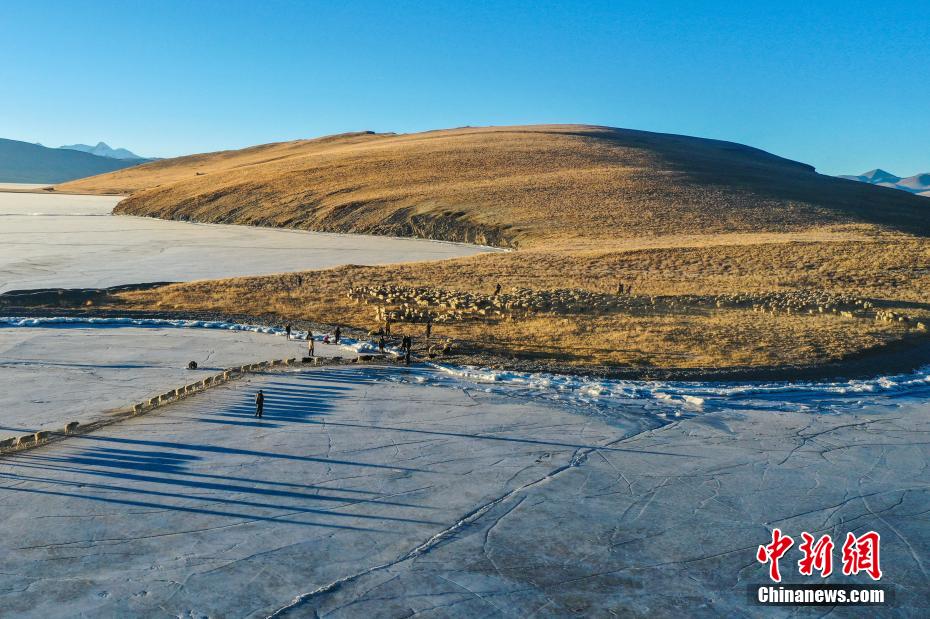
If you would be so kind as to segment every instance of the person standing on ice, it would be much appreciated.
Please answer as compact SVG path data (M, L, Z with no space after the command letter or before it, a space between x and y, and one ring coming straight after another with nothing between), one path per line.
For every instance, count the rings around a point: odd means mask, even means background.
M339 344L340 343L341 335L341 327L337 326L334 333L334 340L335 344Z
M291 339L291 335L292 329L291 324L287 324L285 329L286 331L286 339L289 340Z
M255 405L256 409L255 416L257 418L263 418L264 396L263 391L259 390L256 396L255 401Z

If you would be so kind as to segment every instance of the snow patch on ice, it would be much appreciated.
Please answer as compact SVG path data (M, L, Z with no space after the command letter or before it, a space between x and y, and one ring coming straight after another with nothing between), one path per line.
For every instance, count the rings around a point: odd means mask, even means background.
M784 381L736 383L712 382L608 380L581 376L518 372L438 364L429 364L447 377L463 383L482 386L485 391L500 393L520 393L543 399L598 408L603 410L635 404L651 406L653 412L691 415L718 410L753 409L758 410L828 412L862 407L878 398L896 398L930 395L930 366L910 374L844 381Z
M263 326L221 321L116 317L6 317L0 316L0 327L40 327L44 328L57 327L136 327L198 329L212 329L253 332L277 336L287 336L285 327ZM378 348L375 343L365 340L342 336L338 345L360 353L378 353ZM320 342L327 341L334 344L334 334L315 332L313 340ZM306 340L307 332L294 329L291 334L295 340ZM399 349L388 347L386 352L397 355L401 354Z
M179 320L144 318L110 317L0 317L0 327L43 327L66 326L122 326L167 328L165 327L222 329L282 335L286 332L283 328L248 325L219 321Z

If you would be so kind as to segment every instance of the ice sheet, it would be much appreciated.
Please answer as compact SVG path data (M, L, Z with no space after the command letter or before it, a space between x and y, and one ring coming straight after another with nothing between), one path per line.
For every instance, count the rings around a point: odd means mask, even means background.
M325 268L345 264L380 264L453 258L494 250L477 246L415 239L333 234L243 226L204 224L110 215L119 197L0 192L0 293L15 289L97 287L165 281L184 281Z

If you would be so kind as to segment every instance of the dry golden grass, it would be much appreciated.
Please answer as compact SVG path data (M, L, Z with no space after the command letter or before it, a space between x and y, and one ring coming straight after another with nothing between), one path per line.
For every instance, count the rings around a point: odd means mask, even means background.
M576 243L684 234L742 232L796 232L825 225L874 224L911 232L930 233L922 197L815 174L812 168L746 146L712 140L601 127L566 125L457 129L405 135L381 134L351 134L166 160L61 185L59 190L132 193L117 212L201 221L424 237L528 248L572 247Z
M611 293L619 280L634 284L634 294L665 296L788 291L813 287L868 298L918 318L930 315L930 241L898 235L877 235L871 241L782 242L741 245L651 249L626 252L586 252L578 254L528 251L485 255L448 261L380 267L348 267L297 274L190 283L122 295L122 301L135 308L170 310L207 310L229 313L263 314L371 329L378 327L372 305L357 304L345 296L349 287L390 283L489 293L496 285L551 289L569 286ZM834 361L904 338L922 336L910 325L828 315L773 315L733 309L683 309L677 313L585 315L516 315L497 320L470 320L434 326L434 334L461 342L463 351L570 365L650 368L708 368L806 366ZM395 332L422 334L423 325L396 325Z
M537 289L576 288L613 293L619 280L633 285L636 295L702 295L815 289L864 297L912 315L926 316L930 307L930 201L904 193L819 175L811 168L739 144L601 127L568 125L459 129L407 135L348 134L167 160L62 185L59 190L132 194L116 209L122 213L204 221L461 240L514 247L519 251L440 262L374 267L348 267L304 274L193 283L121 295L121 302L131 307L267 314L368 328L375 327L373 308L355 304L344 295L351 285L397 284L489 293L497 284ZM809 365L842 359L920 333L902 324L816 315L771 316L738 310L684 310L674 314L534 315L436 325L437 334L460 340L464 349L507 358L546 360L562 364L671 368ZM418 332L422 326L400 326Z

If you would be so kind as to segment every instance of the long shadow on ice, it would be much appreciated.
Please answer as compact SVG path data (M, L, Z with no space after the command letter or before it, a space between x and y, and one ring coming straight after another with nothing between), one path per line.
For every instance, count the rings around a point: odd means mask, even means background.
M17 483L1 488L0 492L20 492L97 502L231 518L245 522L260 521L339 529L390 532L400 523L442 525L416 516L420 510L432 510L427 506L392 500L376 491L352 488L336 488L249 476L225 475L213 472L213 456L223 456L219 463L224 468L245 469L268 475L268 461L286 461L290 476L295 469L313 476L313 467L337 468L346 467L348 471L383 470L406 475L431 473L422 469L287 452L293 443L279 450L238 447L210 442L212 436L221 436L227 441L241 430L232 427L221 435L208 432L194 433L201 441L148 440L90 434L72 438L58 449L43 449L21 454L8 460L0 478ZM260 384L268 394L264 420L254 419L254 389L218 391L207 397L193 398L177 406L175 421L190 420L254 425L263 430L305 422L309 418L328 414L349 389L339 384L321 384L295 389L283 382L271 380ZM379 513L342 512L338 509L376 505ZM366 382L368 378L356 375L323 382ZM386 531L376 528L381 522L392 526ZM353 473L351 477L364 479L365 474ZM313 522L297 516L315 516ZM399 508L404 515L390 514Z
M151 432L162 431L170 438L134 438L146 435L146 426L133 427L139 434L113 436L102 433L76 436L61 444L5 459L0 478L9 482L0 491L58 496L69 501L88 501L227 518L234 524L259 521L338 529L397 531L404 524L438 524L422 517L431 507L393 500L363 486L377 482L376 473L405 476L434 476L440 472L344 457L333 457L321 438L326 436L326 427L361 428L381 434L401 433L583 449L656 453L677 457L681 455L522 437L450 431L357 422L353 420L334 421L337 402L365 397L358 385L377 381L381 370L354 368L268 377L244 388L214 390L169 407L162 416L153 416ZM254 419L254 394L260 386L267 393L265 419ZM318 476L343 485L361 485L363 489L304 484L299 480ZM305 438L315 438L317 447L326 453L308 455ZM197 424L228 424L210 432ZM249 471L241 476L222 473L229 471ZM376 508L376 513L363 513L368 506ZM311 425L319 426L321 432L309 432Z
M345 387L320 385L321 380L336 383L377 383L379 374L388 374L398 371L394 369L368 368L359 368L316 375L297 376L298 380L307 381L306 387L274 382L268 385L281 385L281 389L275 389L266 401L266 419L285 419L290 422L365 429L443 437L464 438L485 441L496 441L566 448L639 453L686 458L700 457L690 454L681 454L588 444L473 433L430 430L416 428L333 421L329 419L319 420L315 418L326 415L331 400L339 397L339 391L352 391ZM253 416L254 408L246 407L242 409L235 409L235 414ZM277 414L269 414L269 403L278 407Z
M203 416L198 417L198 421L202 423L270 427L280 427L289 423L300 422L316 417L328 415L335 401L342 399L351 388L337 383L346 383L354 385L373 382L373 378L361 371L351 371L351 376L342 376L340 372L323 372L311 375L289 375L290 381L308 382L306 387L294 386L292 382L273 380L262 383L261 387L265 393L264 416L260 419L255 418L254 396L255 390L249 390L249 397L243 397L241 392L234 392L229 395L228 402L220 411L206 411ZM338 384L322 384L329 382Z
M88 489L104 492L119 492L150 497L192 499L211 504L238 506L287 511L291 515L301 513L341 517L416 523L438 524L426 520L379 515L347 514L311 507L298 503L289 504L279 500L268 502L235 498L229 496L254 495L276 499L293 499L326 503L335 503L334 507L345 507L361 503L375 503L386 506L420 508L413 504L382 500L375 496L339 496L340 490L329 490L332 494L256 487L254 480L243 479L241 483L206 482L201 479L185 479L196 475L175 467L162 472L179 477L118 471L113 469L126 468L135 470L144 465L143 458L136 454L131 458L121 457L112 462L104 455L98 454L97 458L89 455L57 458L30 456L28 464L21 465L23 469L64 472L86 476L133 482L133 485L96 483L87 480L75 481L51 480L47 478L23 474L2 476L24 481L39 481L67 487L78 487L82 489L81 498L110 502L127 502L104 497L82 494ZM160 486L178 486L191 489L215 491L222 494L190 495L177 492L141 488L138 483L151 483ZM165 504L159 504L164 509L219 514L217 510ZM258 517L264 519L289 522L275 517ZM55 494L44 490L35 492ZM225 514L237 517L242 514Z
M395 373L398 369L373 367L345 369L316 374L294 375L292 382L273 381L262 386L263 390L268 385L264 422L280 419L292 423L302 423L326 426L337 426L444 437L463 438L569 448L642 453L687 458L694 458L698 456L657 451L636 450L592 444L575 443L485 434L427 430L404 427L342 422L317 418L327 415L333 401L342 397L340 393L353 390L340 385L347 383L353 385L380 382L380 376ZM231 409L226 415L254 418L254 406L247 403ZM199 420L208 423L224 423L218 420L203 418ZM306 382L306 386L295 385L293 381ZM332 385L319 384L327 382L336 383Z

